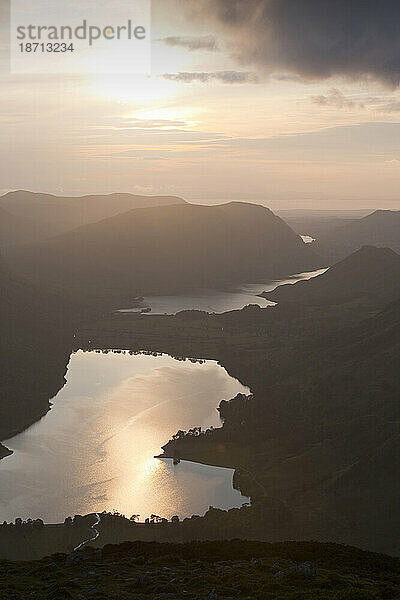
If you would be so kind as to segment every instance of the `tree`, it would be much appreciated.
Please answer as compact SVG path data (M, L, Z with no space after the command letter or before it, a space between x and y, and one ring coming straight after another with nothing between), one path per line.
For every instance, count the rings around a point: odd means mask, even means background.
M137 522L139 519L140 515L138 514L133 514L130 518L129 520L133 522Z
M42 529L44 527L44 523L42 519L36 519L33 523L33 527L36 529Z
M150 517L150 523L160 523L162 522L162 518L160 516L153 514Z

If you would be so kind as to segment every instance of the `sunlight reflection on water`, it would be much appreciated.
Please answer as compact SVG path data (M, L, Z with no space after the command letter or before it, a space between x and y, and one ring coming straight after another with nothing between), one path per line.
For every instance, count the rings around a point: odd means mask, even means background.
M47 522L60 522L67 516L115 509L127 515L140 514L142 519L153 513L170 519L174 514L182 517L205 513L210 505L223 508L241 506L247 499L232 487L233 471L184 461L174 466L171 461L152 458L176 431L200 425L204 428L221 425L216 408L220 401L249 391L215 362L193 363L189 361L178 361L166 355L158 356L87 352L79 351L71 356L66 384L53 401L54 407L42 420L21 434L4 443L16 453L0 463L1 490L0 503L0 518L10 520L20 517L42 518Z

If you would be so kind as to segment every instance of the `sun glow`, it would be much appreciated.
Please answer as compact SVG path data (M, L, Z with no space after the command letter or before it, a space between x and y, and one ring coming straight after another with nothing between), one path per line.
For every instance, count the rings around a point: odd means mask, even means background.
M201 121L193 119L193 110L189 108L178 108L175 106L166 106L153 109L149 109L141 110L130 115L131 118L163 122L162 128L169 128L178 126L187 127L196 127Z
M130 75L129 77L125 76L107 75L100 75L92 78L92 87L95 94L104 99L114 100L121 103L126 103L146 105L156 102L165 101L172 99L176 93L178 87L176 83L164 79L158 76Z

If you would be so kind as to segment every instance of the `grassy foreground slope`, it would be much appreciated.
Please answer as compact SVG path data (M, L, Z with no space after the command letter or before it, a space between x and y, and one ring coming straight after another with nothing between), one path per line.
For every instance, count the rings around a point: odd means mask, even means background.
M400 598L400 560L389 556L365 552L352 547L329 544L290 542L275 544L234 540L230 541L191 543L187 544L125 543L118 546L107 546L101 552L88 548L75 557L58 554L40 561L13 563L0 561L0 599L5 600L24 600L29 597L38 600L79 600L83 599L116 600L152 599L156 600L205 599L212 600L234 598L250 599L315 600L364 600Z

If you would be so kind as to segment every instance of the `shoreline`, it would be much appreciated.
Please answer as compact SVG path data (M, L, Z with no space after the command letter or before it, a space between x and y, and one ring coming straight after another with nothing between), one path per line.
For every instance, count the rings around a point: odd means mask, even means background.
M73 346L87 351L94 348L125 349L129 352L163 353L182 358L200 356L205 360L216 360L232 377L245 382L252 392L252 398L236 398L220 404L223 426L213 431L210 440L201 435L192 440L180 441L179 458L235 469L235 487L252 500L251 506L227 511L213 509L201 517L193 517L177 524L154 528L131 527L126 520L119 520L120 529L106 526L99 539L100 545L139 536L153 535L152 539L181 541L199 539L243 538L276 541L286 539L316 539L350 544L372 550L400 554L400 546L390 521L384 521L379 531L372 531L369 525L371 510L377 511L367 494L349 505L345 496L325 493L325 481L339 472L345 485L348 476L344 470L359 451L359 444L353 440L351 412L346 426L336 424L332 419L322 420L323 428L314 417L324 418L315 410L321 394L335 394L336 380L327 379L331 365L339 358L344 368L351 370L355 347L363 343L364 329L372 330L377 346L387 340L381 331L381 319L387 319L392 328L391 314L382 317L368 306L354 304L317 308L294 306L263 308L251 306L239 311L213 315L196 311L188 311L172 316L114 314L81 326ZM340 451L334 449L335 463L329 472L325 470L324 459L332 449L331 439L339 445ZM366 440L376 429L376 421L365 417L361 423ZM392 439L394 426L390 423L381 429L385 439ZM322 356L320 349L329 337L331 354ZM316 378L323 373L323 387L316 388ZM376 438L374 452L381 452L381 440ZM241 426L243 421L252 418L251 428ZM343 410L353 410L354 403L347 402ZM267 411L258 419L256 411ZM347 349L338 355L337 347ZM362 387L364 379L355 382ZM366 375L372 372L366 367Z
M13 451L9 449L1 443L0 444L0 460L9 456L13 454Z
M18 517L26 518L40 518L46 523L55 523L63 520L69 514L116 509L123 512L141 513L143 518L153 513L169 518L175 514L182 518L189 517L194 513L204 516L210 504L225 509L239 507L249 499L242 497L232 485L233 470L216 469L205 461L193 461L176 472L172 467L172 461L163 461L169 466L162 466L161 460L152 463L165 471L164 480L166 491L161 495L156 489L148 495L142 487L141 472L142 466L156 454L160 454L162 445L180 426L187 430L200 414L205 415L204 426L220 426L217 409L222 399L233 396L238 392L248 393L248 389L229 377L213 360L208 368L201 359L175 361L166 354L162 360L152 352L140 352L138 356L130 356L133 352L121 350L107 352L108 358L101 350L92 348L86 353L80 350L77 365L81 365L77 371L72 355L67 378L70 384L74 387L74 375L86 378L93 386L93 399L84 415L96 413L101 405L102 396L97 391L97 372L112 373L116 381L121 381L135 373L138 365L138 372L157 372L156 367L169 365L184 377L178 388L165 390L166 398L170 398L177 410L175 418L167 418L150 445L135 444L129 451L130 458L139 464L139 471L125 475L111 487L100 480L95 467L97 456L92 455L84 442L77 452L71 445L78 431L80 440L86 438L92 430L92 425L80 429L80 420L67 420L69 426L65 430L63 423L65 412L61 400L68 400L68 389L53 401L52 411L56 412L54 419L48 416L38 424L31 427L27 436L18 436L8 443L18 457L1 467L9 488L4 494L3 519L12 520ZM94 467L95 481L104 495L100 502L94 501L84 493L79 495L79 502L74 495L70 495L68 486L56 486L47 478L40 479L40 465L47 465L48 452L36 454L36 440L42 437L51 446L50 438L54 437L53 451L60 465L65 459L65 473L75 473L77 468L83 468L88 463ZM173 502L173 495L168 506L162 500L175 490L175 478L179 480L185 502ZM157 411L148 417L146 422L156 430L156 421L160 424L163 414L157 407ZM112 475L118 471L116 457L110 455L106 471ZM126 497L120 493L112 501L114 491L122 489L125 481L131 485L131 494ZM60 424L66 443L58 446L54 434ZM138 429L139 424L134 424L129 431L129 438L141 434L142 429ZM125 430L125 422L118 419L115 423L115 434ZM139 409L123 398L124 405L134 416ZM74 407L81 411L81 398L77 392ZM152 395L140 410L156 401ZM36 498L40 494L45 494L43 501L38 499L31 503L31 497ZM200 392L199 398L191 399L191 394L196 392L196 387ZM28 459L30 454L35 457L36 465L31 465ZM194 408L185 414L187 403ZM99 430L96 435L98 441L103 439ZM214 380L218 386L215 390L211 387ZM120 405L118 401L112 410L117 410ZM36 486L36 473L41 484ZM92 365L86 373L84 365ZM74 458L72 463L68 458L72 453ZM83 488L87 482L81 478ZM32 492L27 484L32 483ZM85 458L86 447L89 453ZM93 370L93 379L89 378ZM104 439L109 440L105 432Z

